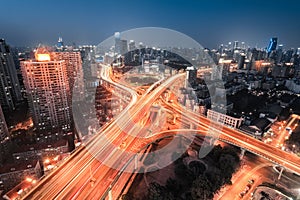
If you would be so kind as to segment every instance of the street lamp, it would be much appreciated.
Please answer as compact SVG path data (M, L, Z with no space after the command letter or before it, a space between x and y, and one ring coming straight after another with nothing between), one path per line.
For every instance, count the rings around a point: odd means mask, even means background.
M54 158L53 159L54 161L58 161L59 159L59 155L58 155Z
M26 179L27 182L32 182L34 180L32 178L28 177Z
M50 161L51 160L47 159L43 162L46 164L50 163Z
M23 190L24 189L20 189L17 193L18 195L22 194Z

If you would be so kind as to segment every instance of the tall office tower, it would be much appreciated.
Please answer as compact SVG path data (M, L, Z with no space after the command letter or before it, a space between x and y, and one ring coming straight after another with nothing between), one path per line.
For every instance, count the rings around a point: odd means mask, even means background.
M283 46L281 43L279 46L278 44L277 55L276 62L279 63L282 61L283 53Z
M115 40L115 53L120 53L121 49L121 41L120 32L115 32L114 36Z
M22 100L22 98L19 81L18 82L17 74L11 51L9 46L6 44L4 39L0 39L0 102L3 109L4 110L11 111L9 110L14 110L17 102Z
M9 151L9 134L5 119L2 111L1 104L0 106L0 165L3 164L4 159L7 154Z
M218 52L221 54L223 54L224 49L224 45L222 43L219 47Z
M135 42L134 40L130 40L128 46L129 55L125 54L125 58L126 56L127 58L125 61L125 63L131 62L135 60L135 57L137 52L133 50L137 49L136 48Z
M136 49L135 42L134 40L130 40L128 47L129 45L129 51L134 51L132 50Z
M239 47L239 41L234 41L234 49L238 49Z
M297 50L296 55L300 55L300 47L298 47Z
M247 49L246 48L245 42L242 42L241 45L241 49L243 50Z
M228 49L232 49L232 42L228 42Z
M62 38L63 37L59 37L56 47L58 51L62 51L64 48L64 44Z
M122 40L119 32L117 32L114 34L115 40L115 53L123 55L124 54L128 51L128 47L127 40Z
M238 63L238 69L244 69L245 59L246 55L243 53L242 52L239 56Z
M213 65L212 69L211 80L213 81L218 80L222 80L223 70L223 66L224 68L223 64L218 64L220 65Z
M268 46L267 49L268 57L272 51L276 50L277 42L277 38L273 37L275 38L271 38Z
M286 51L283 56L283 62L287 63L290 62L291 62L292 56L293 58L294 50L295 49L290 49Z
M128 47L127 40L120 40L120 54L123 55L128 52Z
M193 66L189 67L187 67L186 70L187 75L186 76L186 80L185 87L188 88L186 87L191 87L195 86L195 85L197 81L197 69Z
M21 62L21 68L25 87L27 92L28 100L33 119L34 124L38 131L44 131L70 131L71 127L71 111L70 102L71 94L69 86L68 74L67 69L67 65L65 60L57 60L55 54L56 53L50 53L44 48L38 48L35 53L35 60L27 60Z

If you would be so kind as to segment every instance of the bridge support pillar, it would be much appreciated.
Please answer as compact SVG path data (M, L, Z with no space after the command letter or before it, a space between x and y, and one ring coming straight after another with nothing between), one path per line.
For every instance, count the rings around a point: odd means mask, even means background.
M179 143L178 148L180 148L180 150L183 146L183 140L182 135L179 135Z
M280 172L278 178L279 181L281 177L284 169L284 167L281 167Z
M241 147L240 159L243 159L244 155L246 150L242 148Z
M112 190L112 186L110 186L108 194L108 200L113 200Z
M136 171L138 167L138 157L139 156L135 155L134 160L135 164L134 165L134 171Z
M190 129L195 129L194 125L191 121L190 125Z

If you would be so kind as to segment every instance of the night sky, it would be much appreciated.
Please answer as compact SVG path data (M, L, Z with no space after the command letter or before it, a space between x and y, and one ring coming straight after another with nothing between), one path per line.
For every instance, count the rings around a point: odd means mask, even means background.
M46 1L30 0L2 0L0 15L0 37L4 38L11 46L33 46L40 43L48 45L52 45L56 43L59 36L63 37L65 44L97 44L118 31L122 32L129 29L141 27L160 27L173 29L183 33L193 38L205 47L212 48L217 48L219 44L236 40L245 42L252 47L266 47L270 37L278 37L280 42L287 48L294 47L300 47L300 23L299 19L300 1L296 0L186 0L179 1L175 0L123 0L107 1L97 0L50 0Z

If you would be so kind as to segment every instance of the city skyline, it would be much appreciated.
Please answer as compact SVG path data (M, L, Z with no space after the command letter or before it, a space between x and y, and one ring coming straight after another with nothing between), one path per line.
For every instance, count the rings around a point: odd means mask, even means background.
M264 0L221 0L207 1L203 0L103 1L59 1L13 0L2 3L0 30L0 199L17 200L65 199L150 200L166 199L173 200L286 199L291 200L300 199L300 28L297 15L300 2L295 0Z
M97 2L91 1L87 3L82 1L72 1L72 9L70 9L70 3L55 1L41 3L34 1L8 1L4 4L6 9L3 9L0 15L1 19L7 19L0 22L1 32L1 37L5 38L11 46L36 46L40 43L48 45L55 45L57 37L63 37L66 43L71 45L73 42L77 44L98 44L103 40L117 31L125 31L129 29L143 27L158 27L169 28L183 33L193 38L203 46L209 48L217 48L221 43L225 44L232 40L244 41L248 45L252 47L266 48L268 43L264 42L271 37L275 37L279 38L278 44L283 44L285 48L298 48L300 45L300 39L297 37L300 33L299 23L297 23L297 9L300 3L292 0L288 2L280 0L275 3L271 1L238 1L234 0L228 1L221 1L217 0L212 2L204 1L199 2L193 1L184 2L180 1L167 1L161 2L157 1L145 2L141 3L136 1L127 2L115 1Z

